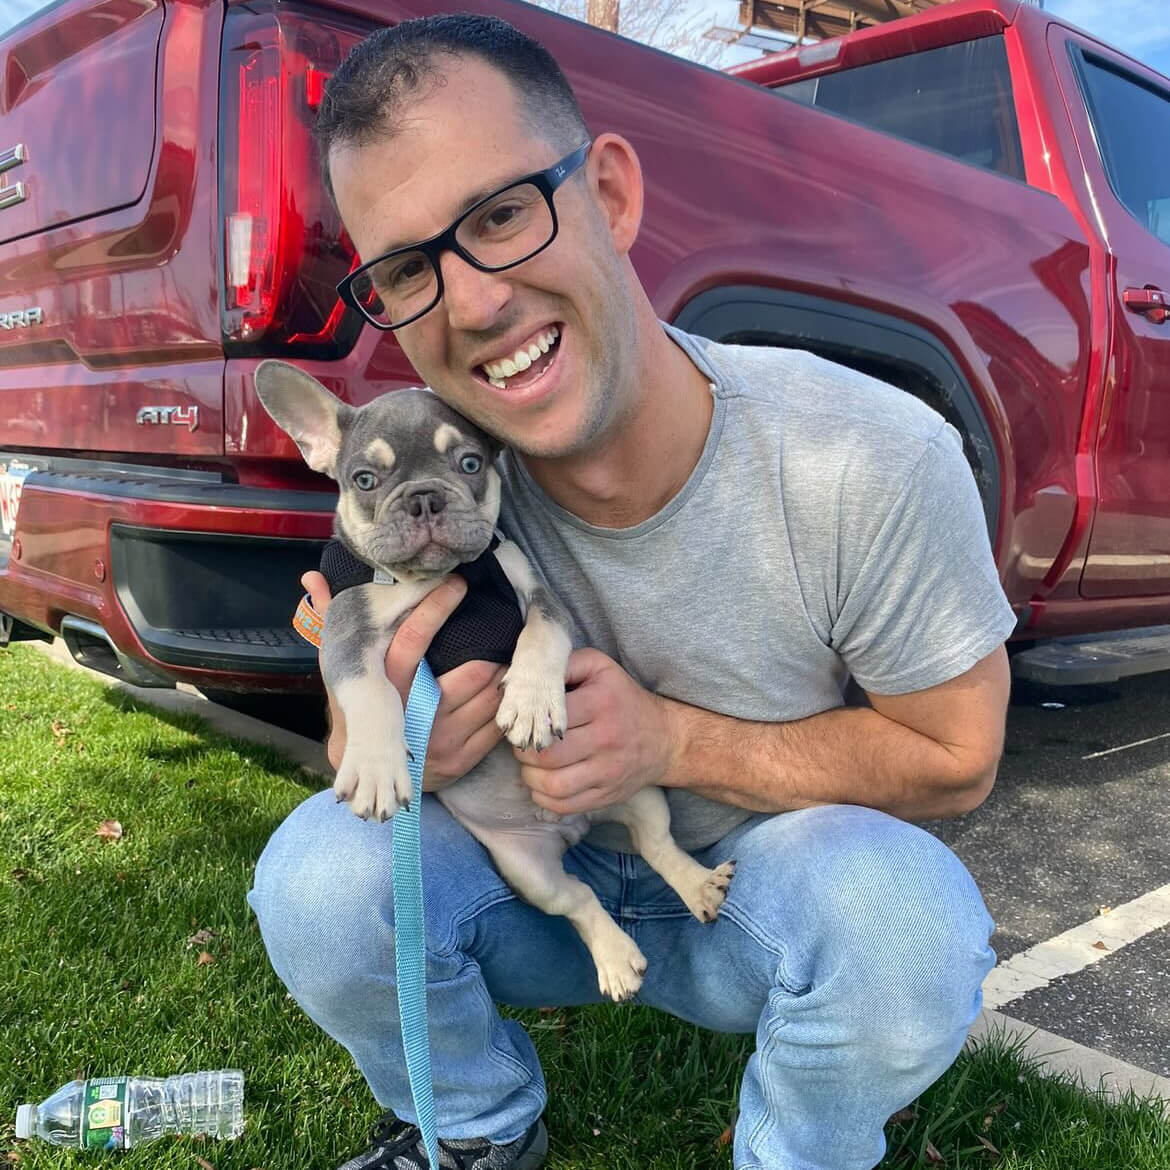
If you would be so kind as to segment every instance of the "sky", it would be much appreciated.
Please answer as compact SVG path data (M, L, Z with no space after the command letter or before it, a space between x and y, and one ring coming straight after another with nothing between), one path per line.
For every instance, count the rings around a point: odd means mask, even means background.
M1170 0L1044 0L1044 8L1081 27L1153 67L1163 74L1170 77ZM736 28L737 5L734 0L693 0L684 6L693 14L709 13L712 25ZM0 34L43 6L45 0L0 0ZM752 59L759 54L733 47L725 52L721 64L726 65L742 60ZM449 4L436 5L438 9L459 10L458 0L449 0ZM639 0L621 0L626 5L636 4Z

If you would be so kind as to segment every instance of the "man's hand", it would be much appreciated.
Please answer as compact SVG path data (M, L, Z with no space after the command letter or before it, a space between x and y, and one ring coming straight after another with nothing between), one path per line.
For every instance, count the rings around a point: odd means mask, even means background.
M441 695L429 743L422 786L427 791L434 791L456 780L481 761L502 738L494 722L500 697L498 687L506 667L483 661L469 661L437 678ZM421 602L398 629L386 655L386 675L400 693L404 706L415 674L433 637L462 600L467 587L462 578L453 577ZM328 760L335 770L340 764L345 748L345 719L332 694L328 694L331 730L327 746ZM327 582L319 572L310 571L301 580L318 613L325 617L331 598Z
M574 652L569 661L566 680L571 689L566 700L568 720L565 738L542 751L514 751L522 766L521 775L537 804L563 816L624 802L645 786L660 784L674 765L669 703L642 688L614 661L597 650L587 649Z

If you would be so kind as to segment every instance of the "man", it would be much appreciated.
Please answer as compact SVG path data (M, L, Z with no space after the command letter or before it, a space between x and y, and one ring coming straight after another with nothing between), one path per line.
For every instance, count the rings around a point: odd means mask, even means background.
M1001 749L1009 679L1002 644L1014 621L997 581L977 494L954 431L910 396L802 352L718 346L659 323L628 258L641 220L642 178L634 149L613 133L590 137L569 87L546 51L500 21L464 15L416 21L377 33L358 46L331 80L317 129L333 195L364 264L392 252L376 282L432 281L409 321L381 306L416 371L442 397L505 442L503 523L565 600L576 624L566 738L543 753L518 753L534 801L563 814L620 800L647 783L667 789L677 840L707 865L734 856L738 872L717 922L704 927L607 826L569 853L565 867L590 883L650 961L638 999L713 1029L755 1032L759 1043L744 1072L733 1154L737 1170L863 1170L883 1157L883 1124L951 1065L979 1008L991 924L970 876L940 841L907 822L970 812L990 791ZM529 1037L494 1007L597 1002L594 966L570 926L518 901L468 834L429 799L422 809L431 1043L440 1136L452 1166L531 1168L544 1160L546 1087ZM278 829L258 865L252 899L274 967L308 1015L349 1050L387 1114L349 1169L424 1166L405 1072L395 1002L390 859L393 824L367 824L325 792L309 799ZM432 240L490 194L540 172L557 175L546 247L502 270L451 245L465 237L457 227L433 259L413 245ZM496 668L473 662L447 674L425 775L432 790L467 770L495 744ZM463 596L458 581L432 594L395 637L386 670L404 693L430 638ZM555 328L553 356L525 370L503 362ZM869 707L842 705L849 676L867 692ZM513 213L507 200L488 205L501 232ZM315 573L305 579L322 606L328 597ZM335 727L330 758L338 760L344 728Z

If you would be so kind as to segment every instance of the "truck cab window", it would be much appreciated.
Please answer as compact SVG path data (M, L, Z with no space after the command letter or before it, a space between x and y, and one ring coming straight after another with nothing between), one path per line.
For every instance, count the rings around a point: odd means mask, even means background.
M1170 94L1151 86L1099 59L1085 55L1082 69L1094 133L1106 172L1118 199L1135 218L1162 242L1170 244Z
M1010 71L1002 36L987 37L820 75L777 87L778 94L833 112L880 131L938 150L962 161L1024 180L1025 172L1012 93Z

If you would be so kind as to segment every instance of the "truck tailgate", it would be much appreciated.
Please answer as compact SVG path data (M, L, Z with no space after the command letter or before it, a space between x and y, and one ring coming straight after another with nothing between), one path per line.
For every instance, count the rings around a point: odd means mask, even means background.
M52 7L9 34L0 45L2 153L20 149L21 156L6 173L7 196L0 190L0 243L136 202L145 190L156 139L156 70L163 15L161 0L86 0ZM24 198L16 199L18 183Z

